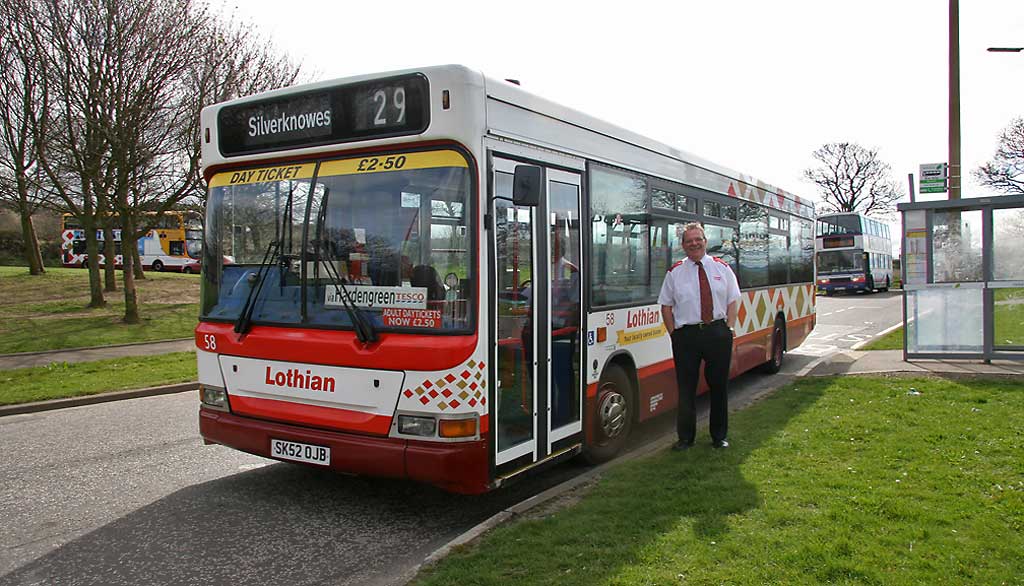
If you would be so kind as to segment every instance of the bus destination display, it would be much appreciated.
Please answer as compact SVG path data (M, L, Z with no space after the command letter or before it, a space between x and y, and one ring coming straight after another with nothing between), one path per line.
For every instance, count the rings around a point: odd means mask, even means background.
M406 76L325 89L287 97L271 99L222 108L218 117L219 146L222 154L232 156L311 146L419 133L426 129L429 117L427 81L421 74Z
M823 247L824 249L853 247L855 244L855 240L853 236L837 236L835 237L825 237L823 240Z

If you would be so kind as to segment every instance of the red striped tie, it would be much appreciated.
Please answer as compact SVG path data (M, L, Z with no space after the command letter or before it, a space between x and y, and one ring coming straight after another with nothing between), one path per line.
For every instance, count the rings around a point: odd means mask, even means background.
M710 323L713 319L713 300L708 279L704 268L701 262L697 262L700 292L701 318L703 323Z

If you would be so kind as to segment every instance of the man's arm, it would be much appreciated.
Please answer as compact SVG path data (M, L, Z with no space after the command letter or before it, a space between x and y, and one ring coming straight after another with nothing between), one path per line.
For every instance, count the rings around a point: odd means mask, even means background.
M738 307L739 303L736 301L728 304L727 309L726 321L729 328L734 328L736 323L738 312Z
M661 310L664 325L667 331L671 334L675 329L673 312L672 311L672 306L662 305Z

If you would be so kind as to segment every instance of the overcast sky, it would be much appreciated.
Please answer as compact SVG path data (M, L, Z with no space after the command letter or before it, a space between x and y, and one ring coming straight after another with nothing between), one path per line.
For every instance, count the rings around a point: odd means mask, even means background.
M530 91L806 197L817 198L814 185L803 179L803 170L816 164L810 153L825 142L850 141L878 150L906 192L908 172L917 175L919 164L946 162L948 137L948 0L856 0L632 1L620 3L521 0L515 3L488 3L477 0L346 2L243 0L234 9L283 51L302 61L308 81L444 63L463 63L496 78L516 78ZM960 8L962 163L970 171L993 156L999 132L1015 117L1024 116L1024 53L987 53L989 46L1024 46L1024 0L961 0ZM988 195L967 172L962 197Z

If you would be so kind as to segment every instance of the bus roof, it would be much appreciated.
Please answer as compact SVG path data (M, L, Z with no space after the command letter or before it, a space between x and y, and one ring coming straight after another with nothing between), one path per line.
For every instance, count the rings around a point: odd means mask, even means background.
M734 194L731 182L729 195L765 203L774 195L778 202L771 202L773 207L784 208L794 206L802 215L813 217L813 202L747 175L709 161L686 151L667 145L529 92L515 83L486 76L482 72L460 65L441 65L345 77L277 89L209 106L203 110L203 127L217 133L217 114L220 109L305 92L309 92L384 78L420 73L428 77L432 83L438 80L481 92L486 98L516 107L678 162L684 163L737 182ZM229 162L218 150L217 141L207 138L203 144L204 169ZM338 149L339 144L332 144L296 149L303 154L314 154ZM371 141L374 145L408 141L410 136L386 138ZM253 156L247 160L271 159L282 154L271 152ZM432 139L429 128L419 139ZM580 152L579 154L600 160L594 153ZM790 206L782 205L782 200L789 200Z

